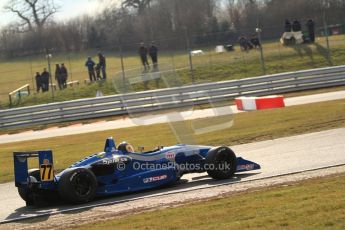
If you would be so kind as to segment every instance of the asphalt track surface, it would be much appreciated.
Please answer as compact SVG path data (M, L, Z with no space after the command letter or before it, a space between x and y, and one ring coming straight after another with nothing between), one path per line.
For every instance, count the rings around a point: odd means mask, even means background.
M345 128L342 128L325 131L295 136L260 142L235 146L231 147L237 155L261 164L262 170L239 174L234 179L220 181L216 181L208 177L206 173L185 175L179 184L170 187L132 194L120 195L97 200L85 205L53 205L38 209L30 208L25 207L25 203L20 198L13 183L0 184L0 223L5 223L10 221L49 215L75 210L80 210L87 209L98 206L128 202L145 198L150 197L166 195L170 193L178 193L212 187L219 186L229 186L229 184L261 179L311 170L330 167L345 164Z
M237 110L236 106L221 107L216 109L189 110L180 112L180 116L165 114L153 116L137 117L134 119L127 117L111 121L101 121L84 125L80 124L60 128L58 127L52 127L44 130L34 131L27 131L22 133L7 135L9 134L0 135L0 144L24 141L61 136L79 134L100 131L131 127L143 125L148 125L161 123L165 123L169 121L174 121L177 119L189 120L216 116L230 114L235 114L241 112ZM345 99L345 91L338 91L334 92L289 98L284 99L286 106L290 106L321 102L334 100Z

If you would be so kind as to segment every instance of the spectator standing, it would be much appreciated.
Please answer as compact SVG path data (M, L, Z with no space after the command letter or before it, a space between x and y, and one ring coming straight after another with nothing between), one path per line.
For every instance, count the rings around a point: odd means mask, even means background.
M151 42L151 46L149 48L149 54L151 58L153 66L153 69L156 70L158 69L158 49L155 45L154 42Z
M309 35L310 42L314 43L315 41L315 24L313 20L311 19L310 18L307 22L308 33Z
M67 88L67 84L68 74L67 68L65 67L64 63L62 63L60 69L61 73L62 83L64 89Z
M285 20L285 24L284 31L287 32L291 32L292 28L292 26L289 20L287 19Z
M98 53L99 63L98 62L100 69L102 73L102 76L103 80L106 80L106 59L104 55L100 52Z
M59 65L60 64L56 64L55 73L55 79L58 83L59 89L62 90L63 88L63 83L62 78L61 69Z
M260 42L258 38L257 33L253 33L250 41L255 48L260 48L261 46Z
M99 62L98 65L97 63L95 68L96 76L97 80L101 80L101 66Z
M42 84L42 78L40 73L38 72L36 72L35 81L36 79L36 86L37 92L38 94L41 89L43 92Z
M239 38L239 43L242 51L246 51L248 52L251 48L252 50L253 46L247 38L243 35L240 37Z
M238 40L242 51L245 50L246 44L245 37L244 36L240 36Z
M301 24L296 18L293 22L292 27L292 31L294 32L298 32L302 30L301 25Z
M95 63L92 59L91 57L88 57L86 62L85 65L88 69L88 71L90 82L96 81L95 71L94 69Z
M144 67L145 71L150 68L149 65L147 58L148 51L146 47L145 48L144 43L141 43L139 49L139 53L142 63Z
M50 76L49 71L48 73L45 67L42 73L41 72L42 91L45 92L49 91L49 78Z

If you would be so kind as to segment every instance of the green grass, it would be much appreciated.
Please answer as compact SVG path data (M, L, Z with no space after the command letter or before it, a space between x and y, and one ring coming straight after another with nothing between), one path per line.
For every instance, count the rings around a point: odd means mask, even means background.
M234 125L230 128L214 132L196 136L196 141L198 144L211 145L232 145L276 138L341 127L345 127L345 100L334 101L289 107L279 109L258 111L238 114L234 115ZM54 153L54 161L55 169L60 170L65 168L81 158L96 152L102 151L105 139L110 136L113 136L117 142L125 140L133 144L136 149L139 146L144 146L149 149L159 145L170 146L177 142L168 124L158 124L156 125L144 126L106 131L83 134L29 141L5 144L0 144L0 183L2 183L13 180L13 176L12 151L24 151L44 149L52 149ZM208 124L211 119L214 123L214 118L195 120L203 124ZM191 121L185 121L186 128L184 134L191 130ZM37 163L30 166L37 167Z
M310 45L304 45L293 47L283 47L277 42L269 42L264 44L264 54L267 74L323 67L331 65L341 65L345 63L345 36L330 36L331 55L332 59L328 61L328 57L324 38L319 38L316 44ZM263 75L259 59L259 53L256 49L249 52L242 52L237 48L235 52L220 54L215 54L212 47L204 49L206 55L193 57L194 73L195 82L210 82L243 78ZM84 85L84 79L88 78L84 64L86 56L97 53L95 51L90 51L81 53L67 54L53 54L53 63L65 63L70 71L70 80L80 80L81 85L61 92L57 92L53 101L61 101L95 96L97 90L101 90L107 96L118 92L114 86L113 81L109 80L102 84ZM36 57L21 58L3 61L0 62L0 85L0 107L4 108L8 106L8 93L13 90L25 84L29 83L33 87L33 76L36 71L40 71L45 67L46 63L44 56L34 56ZM171 70L173 65L177 69L189 66L189 62L187 52L177 52L161 51L159 57L160 67L161 71ZM110 52L107 54L109 79L115 78L115 82L122 80L120 60L118 53ZM127 78L138 76L141 72L140 60L135 53L129 53L125 55L124 61ZM175 82L169 82L169 86L191 84L192 82L189 68L166 74L169 78L176 80ZM52 102L51 92L42 94L34 94L20 101L14 102L15 106L33 105L34 104ZM134 85L133 90L144 90L143 85ZM154 81L148 85L149 90L156 88ZM168 87L168 85L161 84L160 87Z
M288 186L264 189L260 191L242 193L222 198L185 205L178 207L136 214L125 217L114 217L114 220L108 220L71 228L72 229L90 229L94 230L103 229L113 229L115 225L117 229L199 229L275 229L345 229L345 221L344 217L345 209L345 175L335 177L315 179Z

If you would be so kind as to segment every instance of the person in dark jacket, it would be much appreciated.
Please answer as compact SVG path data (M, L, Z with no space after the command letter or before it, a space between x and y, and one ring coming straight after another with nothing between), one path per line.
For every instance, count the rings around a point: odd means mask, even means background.
M100 52L98 53L99 63L98 62L100 69L102 73L102 76L103 80L106 80L106 59L104 55Z
M42 91L45 92L49 91L49 80L50 76L49 71L48 73L45 67L44 70L41 74L42 84Z
M242 51L247 51L247 52L251 49L253 49L253 46L249 40L243 35L239 38L239 40L240 46Z
M259 39L257 35L257 33L253 33L250 41L255 48L260 48L261 46Z
M145 70L149 69L150 68L149 65L147 58L148 51L146 47L145 48L144 43L141 43L139 49L139 51L138 51L143 65Z
M89 57L88 58L85 64L85 65L88 69L89 76L90 82L96 81L96 78L94 69L95 63L92 59L93 58Z
M96 76L97 80L101 80L101 66L99 62L98 65L97 63L95 68Z
M154 70L157 70L158 68L158 49L155 45L154 42L151 42L151 46L149 48L149 54L151 58Z
M42 78L40 73L38 72L36 72L35 81L36 79L36 86L37 92L38 94L41 89L43 92L42 84Z
M63 83L62 78L61 69L59 65L60 64L56 64L55 73L55 79L58 83L59 89L62 90L63 88Z
M292 28L292 26L289 20L287 18L285 21L284 31L287 32L291 32Z
M292 31L294 32L298 32L302 30L301 25L301 24L296 18L293 22L292 27Z
M244 35L240 36L238 40L239 40L239 43L242 51L245 51L246 49L246 40L244 36L242 36Z
M66 67L65 67L64 63L62 63L60 69L61 75L62 85L64 89L67 87L68 72Z
M310 42L314 43L315 41L315 24L313 20L311 19L308 20L306 26L307 24L308 31Z

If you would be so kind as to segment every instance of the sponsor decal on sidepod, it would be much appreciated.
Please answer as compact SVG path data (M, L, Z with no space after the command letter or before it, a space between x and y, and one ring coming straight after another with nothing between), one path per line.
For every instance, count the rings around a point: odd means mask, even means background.
M143 181L145 183L149 183L162 180L167 179L167 175L163 174L165 175L156 176L154 177L144 178Z
M166 158L169 159L174 159L175 157L175 153L173 152L170 152L166 153Z

